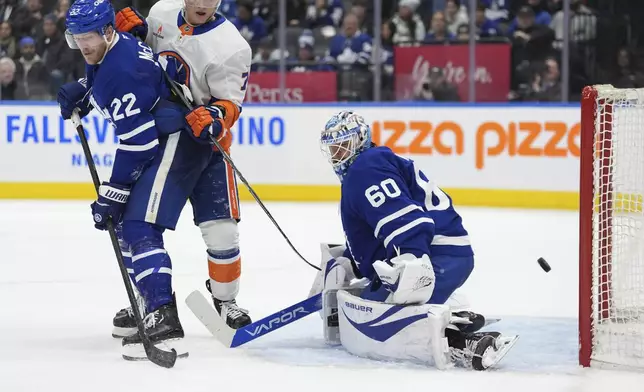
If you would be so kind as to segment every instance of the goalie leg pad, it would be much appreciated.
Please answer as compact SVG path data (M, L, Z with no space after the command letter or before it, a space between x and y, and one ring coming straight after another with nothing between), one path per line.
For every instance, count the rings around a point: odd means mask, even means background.
M445 305L431 305L427 304L402 306L370 301L357 297L344 290L339 290L337 296L339 310L338 314L341 343L346 350L355 355L374 359L387 360L411 360L434 365L440 369L444 369L450 366L449 350L444 333L450 319L449 307Z
M207 221L199 224L204 241L207 247L208 261L208 266L212 295L219 300L224 301L229 301L235 298L239 291L239 287L241 271L241 259L239 247L239 238L237 221L233 219Z

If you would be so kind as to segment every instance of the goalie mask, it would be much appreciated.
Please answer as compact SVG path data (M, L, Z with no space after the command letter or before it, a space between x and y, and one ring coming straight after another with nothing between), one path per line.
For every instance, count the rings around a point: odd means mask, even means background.
M321 135L320 143L322 151L331 164L337 176L342 180L348 168L360 152L372 146L371 135L371 129L366 123L363 117L351 111L342 111L331 118L327 123Z

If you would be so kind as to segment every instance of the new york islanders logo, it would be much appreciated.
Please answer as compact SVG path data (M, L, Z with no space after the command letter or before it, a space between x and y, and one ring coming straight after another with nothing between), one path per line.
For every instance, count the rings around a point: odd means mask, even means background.
M171 51L162 51L158 55L165 57L168 63L166 69L167 72L171 79L179 83L184 84L188 87L190 87L190 69L187 63L178 53Z

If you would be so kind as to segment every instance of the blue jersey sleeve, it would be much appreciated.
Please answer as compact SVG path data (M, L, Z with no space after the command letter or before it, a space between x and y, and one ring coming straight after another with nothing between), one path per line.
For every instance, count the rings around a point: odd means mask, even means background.
M155 155L158 148L158 133L153 115L150 112L156 103L159 97L155 86L144 78L138 78L134 75L126 73L114 77L107 81L103 100L106 104L119 141L115 156L110 182L128 186L135 182L142 171Z
M405 174L399 167L389 160L378 160L367 166L354 167L350 176L343 184L343 195L349 198L347 205L352 214L368 224L373 231L373 236L381 242L386 251L386 255L389 260L401 253L411 253L420 258L424 254L430 255L430 247L435 229L434 221L426 212L420 203L414 200L405 178ZM353 248L359 247L360 243L353 242L349 239Z

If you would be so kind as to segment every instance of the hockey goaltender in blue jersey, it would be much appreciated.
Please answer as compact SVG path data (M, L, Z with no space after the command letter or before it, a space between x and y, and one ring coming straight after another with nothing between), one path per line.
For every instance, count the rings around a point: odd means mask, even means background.
M436 285L429 303L444 303L453 292L465 282L473 268L473 253L467 231L463 227L461 218L453 208L451 198L438 187L410 160L394 154L389 148L372 146L359 153L350 165L342 179L341 198L341 218L348 246L345 256L353 260L362 276L374 280L375 274L372 264L377 260L390 260L400 254L410 253L419 258L425 254L430 257L436 276ZM382 301L389 293L385 290L365 291L363 298Z
M346 247L322 243L320 271L313 282L310 295L323 294L324 319L330 321L337 314L338 324L324 322L325 339L334 344L338 342L352 354L380 359L409 359L433 362L439 368L446 369L451 362L460 366L483 370L495 365L512 346L518 337L504 337L498 332L476 332L486 324L484 316L462 308L463 304L456 299L447 300L467 281L474 267L474 257L468 234L448 195L443 191L410 159L396 155L389 148L376 146L371 140L371 130L363 117L352 111L342 111L329 119L321 133L320 146L341 182L340 215L347 243Z

